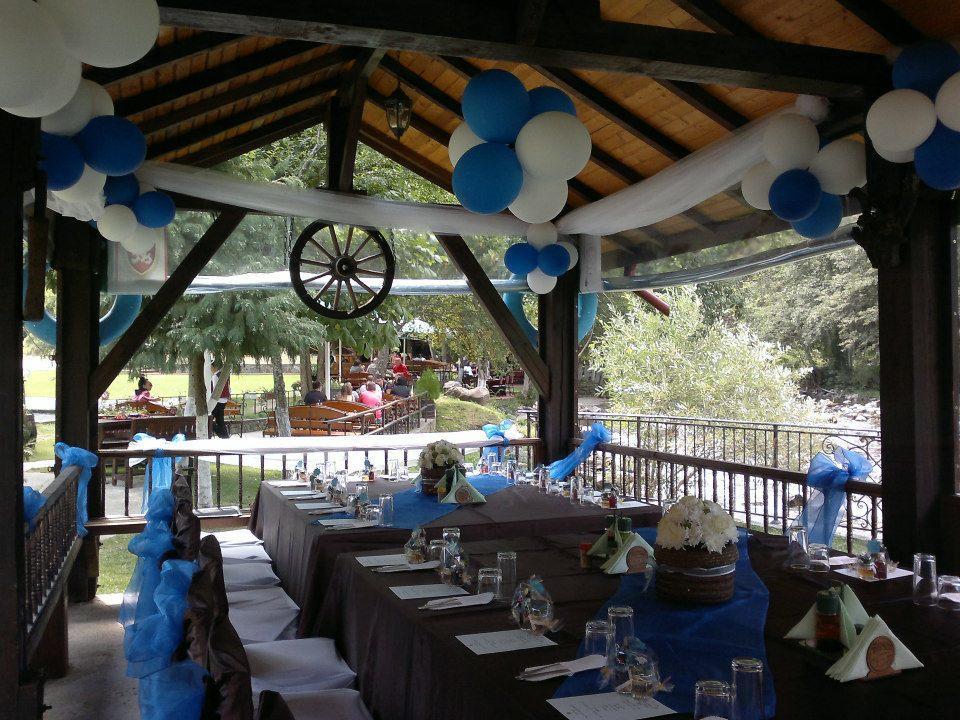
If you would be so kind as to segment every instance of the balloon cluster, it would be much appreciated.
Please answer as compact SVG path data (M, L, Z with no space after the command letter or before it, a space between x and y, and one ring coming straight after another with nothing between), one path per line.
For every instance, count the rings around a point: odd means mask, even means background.
M813 239L829 236L840 226L843 210L841 196L866 183L866 160L864 144L851 139L840 139L821 147L817 126L806 116L786 112L772 119L765 129L762 142L765 160L748 169L741 182L741 191L745 200L756 209L773 211L775 215L789 222L799 235Z
M508 208L519 219L532 224L548 222L560 213L567 201L567 182L585 167L591 155L590 133L578 118L572 100L560 90L545 86L528 91L517 77L503 70L493 69L476 74L467 84L462 99L462 109L465 120L451 135L448 150L454 169L452 182L455 195L464 207L474 212L486 214L496 213Z
M877 153L886 160L896 163L914 162L916 173L929 187L941 190L960 189L960 51L950 43L943 41L926 41L902 49L893 64L892 83L895 89L882 95L871 105L866 117L866 130Z
M515 244L509 247L505 254L504 261L508 270L516 275L525 276L529 289L538 294L546 294L556 286L557 278L575 266L579 258L579 254L575 246L569 242L558 242L556 227L550 222L529 225L525 242Z
M82 63L102 67L121 67L142 58L153 46L159 30L159 10L155 0L0 0L0 109L22 117L41 118L41 168L47 175L47 188L60 202L61 207L83 206L84 219L93 216L102 235L136 254L148 252L162 235L162 228L174 219L175 207L172 198L148 188L142 190L132 173L140 167L146 156L146 141L140 129L129 120L115 116L113 102L104 87L80 77Z

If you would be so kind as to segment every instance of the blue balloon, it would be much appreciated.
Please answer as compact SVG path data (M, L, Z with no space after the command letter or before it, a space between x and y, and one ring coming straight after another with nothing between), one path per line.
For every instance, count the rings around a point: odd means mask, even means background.
M559 89L548 86L540 86L529 91L530 111L531 117L550 111L560 111L576 116L576 110L572 99L565 93Z
M107 205L120 204L131 207L140 195L140 189L139 182L133 174L127 174L125 175L107 177L105 182L104 191Z
M538 250L531 244L527 242L522 242L510 246L507 250L504 257L504 261L507 268L511 273L518 275L525 275L537 267L538 259Z
M144 135L136 125L127 119L111 115L92 118L75 138L83 154L85 162L95 170L110 176L126 175L135 171L143 162L146 156L146 141Z
M570 255L566 248L558 243L554 243L545 246L539 252L537 265L540 270L547 275L558 277L568 270L570 262Z
M47 173L47 189L52 190L64 190L77 183L84 172L84 161L79 146L69 138L51 134L46 132L41 132L41 158L39 162L39 168Z
M164 227L173 221L176 211L175 203L168 195L157 191L150 191L139 196L134 202L132 208L139 223L145 227L154 228Z
M915 151L914 163L917 174L929 187L940 190L952 190L960 188L960 133L950 129L938 122L932 134Z
M489 214L500 212L516 199L519 194L523 181L523 171L514 151L505 145L497 143L482 143L468 150L460 159L453 172L452 182L454 193L464 207L476 213Z
M842 203L839 196L822 192L819 204L814 212L807 218L792 223L793 228L799 235L811 239L818 239L830 236L839 226L842 219Z
M892 81L895 88L910 88L921 92L934 99L943 82L955 73L960 72L960 53L949 42L932 40L918 43L904 48L894 63L892 71Z
M808 217L814 212L819 204L822 192L819 182L815 176L807 170L791 169L780 174L774 181L771 186L768 197L771 209L779 218L791 222L795 222Z
M528 93L519 79L507 71L496 69L480 72L468 82L462 97L462 111L470 129L479 137L486 141L507 144L511 144L515 141L520 130L530 117L530 101Z

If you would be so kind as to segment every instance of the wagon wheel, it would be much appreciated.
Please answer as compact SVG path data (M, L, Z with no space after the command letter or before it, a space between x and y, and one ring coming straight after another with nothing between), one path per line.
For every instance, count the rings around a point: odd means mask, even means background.
M395 273L395 260L392 250L383 235L373 227L334 224L319 220L307 226L294 244L290 258L290 273L294 290L306 305L323 316L338 319L353 319L371 312L383 302L389 293Z

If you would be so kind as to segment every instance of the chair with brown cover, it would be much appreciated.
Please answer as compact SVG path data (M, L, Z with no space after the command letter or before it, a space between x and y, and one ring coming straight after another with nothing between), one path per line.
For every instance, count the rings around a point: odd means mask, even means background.
M371 716L363 704L360 694L354 689L334 689L296 692L280 694L274 691L263 691L260 695L260 704L257 716L258 720L371 720Z

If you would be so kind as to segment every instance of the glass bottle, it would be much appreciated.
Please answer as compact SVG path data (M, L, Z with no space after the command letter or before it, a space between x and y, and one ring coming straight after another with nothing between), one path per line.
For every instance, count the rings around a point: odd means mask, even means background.
M427 549L424 531L420 528L416 528L411 532L411 537L404 546L404 554L406 559L409 564L418 564L426 561L426 553Z
M816 603L816 646L818 650L828 653L842 652L843 647L840 641L841 621L840 597L835 590L829 589L818 592Z
M612 556L617 550L619 546L616 538L617 526L617 521L615 515L607 515L605 519L606 525L606 552L607 556Z
M615 488L612 484L605 484L601 494L601 507L608 509L616 509L617 505L617 496Z

